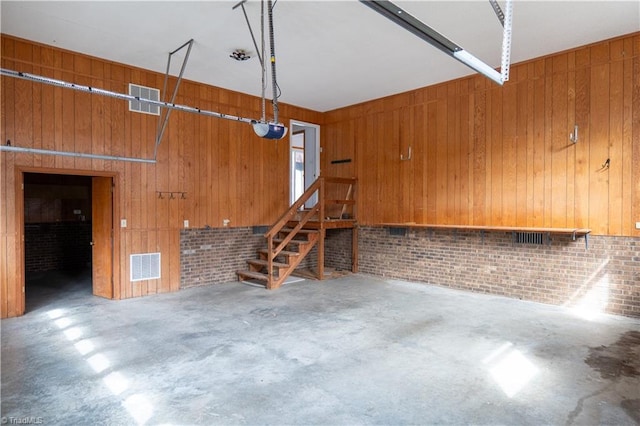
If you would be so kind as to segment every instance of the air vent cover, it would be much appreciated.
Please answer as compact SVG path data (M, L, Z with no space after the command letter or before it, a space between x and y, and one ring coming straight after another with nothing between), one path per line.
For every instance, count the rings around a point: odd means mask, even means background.
M543 245L544 243L544 234L537 232L514 232L513 237L514 239L514 243L518 244L522 244Z
M130 255L130 260L131 282L135 281L155 279L159 279L161 276L161 253L148 253L146 254L134 254Z
M141 86L129 83L129 95L137 97L156 101L160 101L160 93L158 89ZM150 104L145 102L135 101L129 101L129 110L153 115L160 115L160 108L158 105Z
M396 236L405 236L407 232L407 228L391 227L389 229L389 235Z

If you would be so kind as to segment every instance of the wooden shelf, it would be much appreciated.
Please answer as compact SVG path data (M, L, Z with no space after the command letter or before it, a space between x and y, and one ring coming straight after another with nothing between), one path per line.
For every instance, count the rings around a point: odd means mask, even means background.
M445 229L496 232L524 232L554 234L560 234L571 235L574 241L579 237L585 237L585 247L588 247L588 236L592 230L583 228L565 228L543 227L500 226L463 225L435 224L420 224L413 222L407 222L403 223L383 223L380 225L384 227L403 228L415 228L438 229Z

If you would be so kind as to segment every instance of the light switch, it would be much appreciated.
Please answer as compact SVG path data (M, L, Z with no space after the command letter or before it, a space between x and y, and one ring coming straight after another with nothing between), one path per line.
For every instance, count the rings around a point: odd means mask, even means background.
M183 225L184 223L184 228L189 228L189 220L184 220Z
M126 228L127 226L127 220L125 219L121 219L121 228Z
M635 228L638 229L640 229L640 222L636 222L635 224Z

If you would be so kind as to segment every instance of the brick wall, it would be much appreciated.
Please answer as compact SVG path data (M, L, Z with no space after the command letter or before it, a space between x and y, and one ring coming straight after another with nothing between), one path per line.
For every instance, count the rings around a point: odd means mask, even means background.
M253 234L252 228L213 228L209 229L185 229L180 231L181 269L181 288L228 282L237 280L236 270L246 268L246 260L250 258L256 258L257 250L264 247L264 237L260 234Z
M351 271L352 267L352 229L330 229L326 231L325 246L325 266L341 270Z
M92 227L90 222L60 222L56 223L33 223L25 224L25 273L58 270L79 270L87 267L91 261L92 253L90 245L92 233Z
M568 235L552 235L550 244L536 245L514 244L511 232L494 232L435 230L409 228L406 236L391 236L388 229L380 227L362 227L359 236L359 266L361 272L479 292L500 295L544 303L600 309L606 312L640 318L640 238L622 237L590 236L587 250L583 237L575 241Z
M253 234L253 227L239 228L186 229L180 231L181 268L181 288L229 282L237 280L236 270L247 269L247 259L257 259L257 251L262 248L266 248L266 240L261 232L257 234ZM317 250L315 246L299 267L304 268L311 268L317 266Z

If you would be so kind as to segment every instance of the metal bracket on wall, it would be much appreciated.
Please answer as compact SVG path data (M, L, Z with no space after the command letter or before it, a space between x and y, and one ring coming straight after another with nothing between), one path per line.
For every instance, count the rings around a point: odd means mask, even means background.
M192 38L181 46L173 51L169 53L163 88L162 97L166 96L167 85L170 69L172 55L173 55L188 45L188 48L184 59L181 68L173 93L171 99L168 103L174 104L177 94L186 66L190 54L194 39ZM154 159L157 159L157 151L161 141L169 119L172 109L166 109L166 111L161 112L158 123L158 128L154 152Z
M588 245L589 233L585 233L584 235L585 241L585 249L588 250ZM575 241L576 241L577 237L576 231L575 230L572 234L572 240Z

